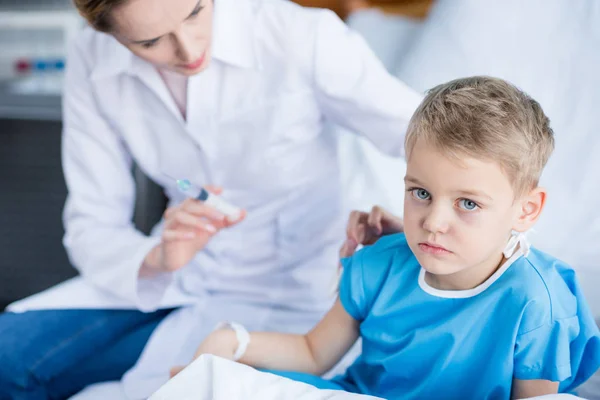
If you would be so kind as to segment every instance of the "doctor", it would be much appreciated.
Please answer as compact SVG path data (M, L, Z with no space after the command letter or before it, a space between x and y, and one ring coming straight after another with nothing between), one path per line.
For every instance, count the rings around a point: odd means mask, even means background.
M64 215L66 249L81 277L11 307L12 312L0 316L0 388L12 398L64 398L92 383L121 378L127 398L146 398L169 378L169 368L189 362L197 346L220 320L238 321L252 330L307 331L331 305L331 285L336 273L336 256L344 225L335 138L323 131L326 118L369 138L379 149L393 155L401 155L404 128L421 97L388 74L363 41L329 11L302 8L284 0L114 0L75 0L76 7L92 26L80 34L69 56L64 97L63 165L69 193ZM167 213L148 238L131 225L135 188L131 170L133 161L164 189L170 201ZM246 211L239 220L230 220L201 202L184 198L168 176L188 179L198 186L207 186Z

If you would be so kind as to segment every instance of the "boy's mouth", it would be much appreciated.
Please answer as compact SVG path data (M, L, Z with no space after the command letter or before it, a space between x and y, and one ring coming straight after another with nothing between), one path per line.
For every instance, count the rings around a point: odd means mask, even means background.
M423 242L418 245L421 251L422 251L429 254L436 255L445 255L453 253L442 246L433 243L427 242Z

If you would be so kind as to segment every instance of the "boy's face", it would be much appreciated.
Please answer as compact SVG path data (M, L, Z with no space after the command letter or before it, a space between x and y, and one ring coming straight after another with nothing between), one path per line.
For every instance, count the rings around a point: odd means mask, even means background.
M404 211L405 234L409 245L422 267L428 272L437 276L471 277L479 271L493 270L501 260L501 255L522 212L522 203L516 200L514 191L509 180L497 163L468 158L458 161L445 156L434 148L418 140L408 159L407 172L405 179L406 189Z

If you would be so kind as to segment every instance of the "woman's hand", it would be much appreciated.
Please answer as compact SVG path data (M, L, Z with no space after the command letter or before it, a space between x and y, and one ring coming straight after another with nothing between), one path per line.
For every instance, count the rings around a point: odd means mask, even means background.
M233 360L236 349L238 345L236 336L234 331L227 328L223 328L213 332L201 343L194 356L194 360L204 354L209 354L230 360ZM171 378L186 367L181 366L171 368L170 374Z
M347 226L347 237L345 242L340 250L340 257L343 258L353 255L358 245L369 245L374 243L382 236L389 234L403 232L403 220L378 206L374 206L369 213L358 211L351 212Z
M196 199L187 199L180 205L167 209L164 214L165 223L160 245L156 246L147 256L140 272L141 276L164 272L173 272L185 266L199 251L203 249L213 236L221 230L237 224L245 218L246 214L244 210L238 220L231 220L217 210ZM215 194L220 194L223 189L216 187L207 187L206 189Z

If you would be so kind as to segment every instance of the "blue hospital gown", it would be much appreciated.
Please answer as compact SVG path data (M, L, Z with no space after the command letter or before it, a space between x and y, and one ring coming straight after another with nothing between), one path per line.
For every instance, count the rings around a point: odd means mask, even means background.
M363 352L344 374L329 381L304 374L291 373L282 375L328 389L340 388L350 391L391 399L509 399L513 377L524 380L537 379L560 381L560 392L569 392L588 378L600 367L600 334L582 294L572 268L533 248L527 258L518 254L478 288L464 291L442 291L429 287L424 280L424 273L408 246L404 234L397 234L380 239L376 244L364 249L351 258L343 260L344 270L340 286L340 300L347 312L360 323Z

